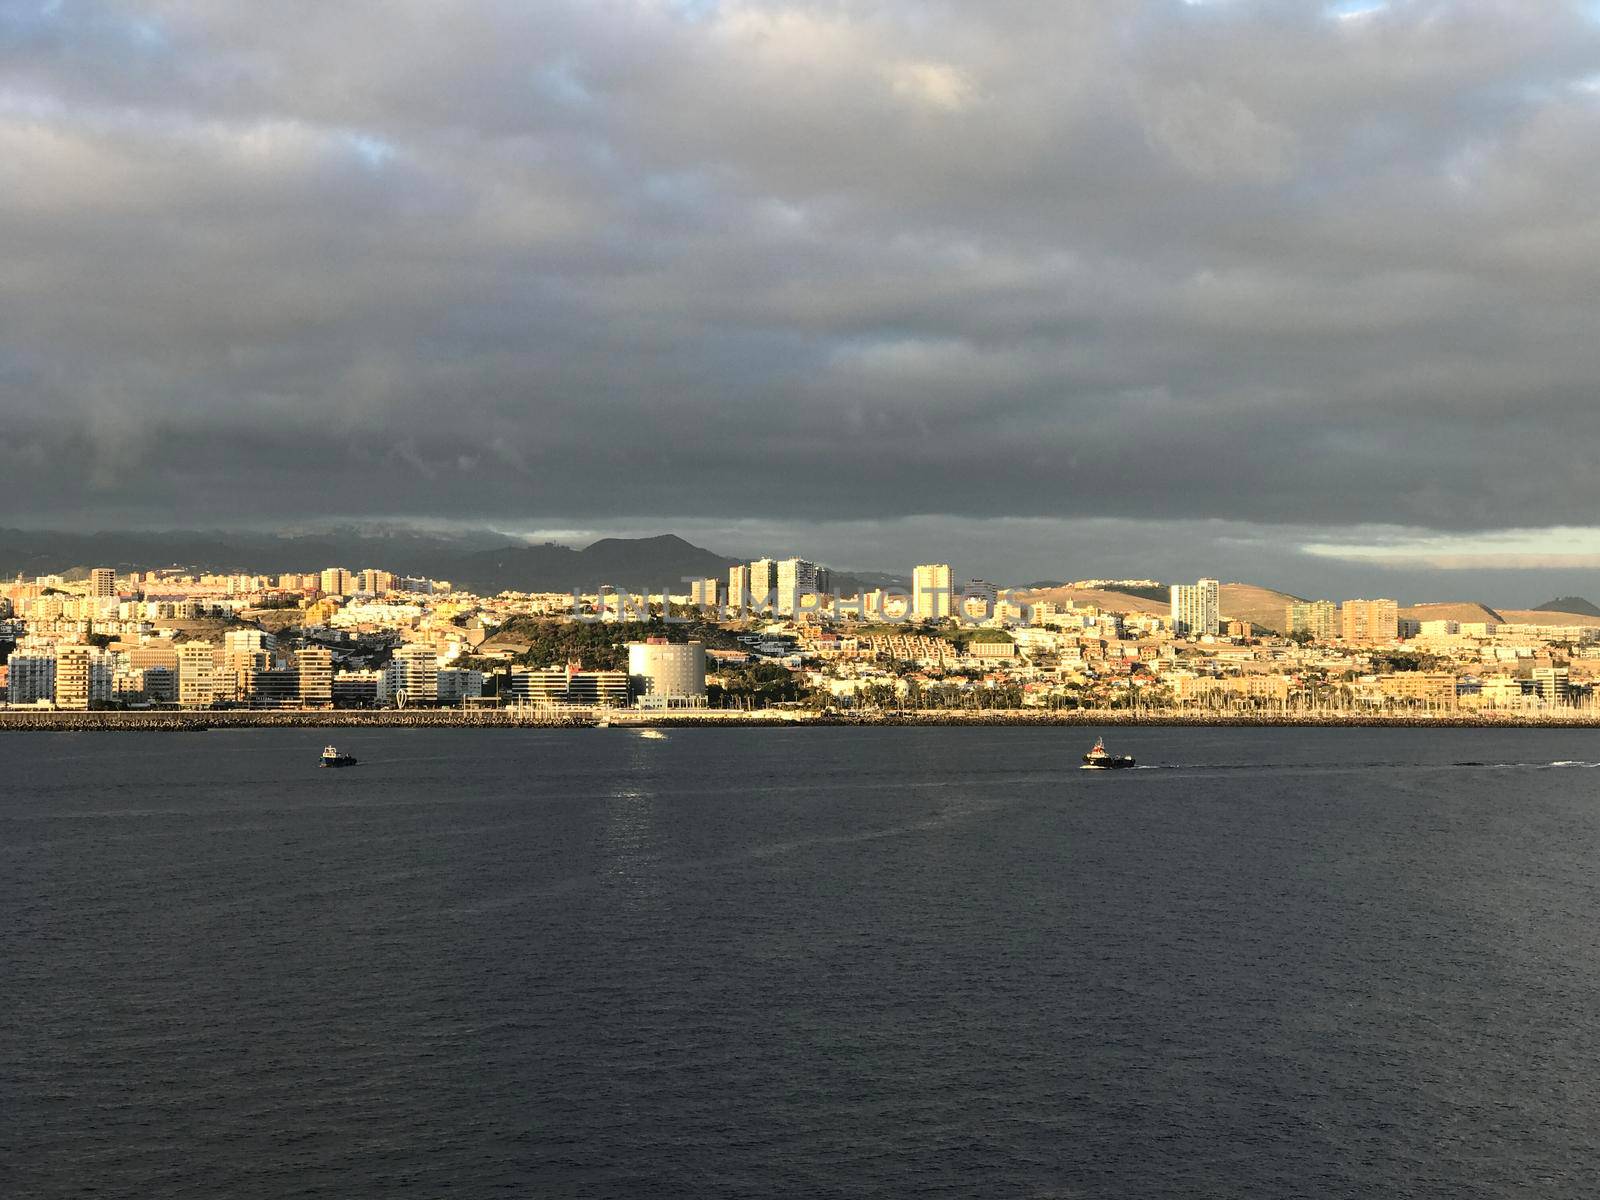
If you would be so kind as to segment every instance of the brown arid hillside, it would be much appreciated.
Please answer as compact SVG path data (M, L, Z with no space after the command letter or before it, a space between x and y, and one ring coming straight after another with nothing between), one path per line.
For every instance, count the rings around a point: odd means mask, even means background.
M1035 591L1017 593L1018 598L1028 602L1045 601L1058 604L1074 603L1082 605L1092 605L1106 612L1163 614L1170 611L1170 605L1165 602L1108 590L1062 587Z
M1501 618L1507 623L1552 626L1573 626L1600 627L1600 617L1579 613L1569 613L1545 610L1517 610L1503 609L1499 610Z
M1471 623L1493 622L1497 624L1506 622L1509 618L1483 605L1471 602L1446 602L1423 604L1399 609L1398 616L1402 619L1414 620L1420 622L1446 620Z
M1269 631L1280 633L1285 629L1286 609L1289 604L1299 602L1302 598L1260 586L1235 582L1221 584L1219 591L1219 606L1222 619L1246 621Z
M1300 598L1273 589L1238 582L1222 584L1219 591L1219 607L1223 620L1242 620L1275 632L1283 630L1286 606ZM1171 612L1168 601L1108 590L1061 587L1018 594L1025 600L1088 604L1109 612L1163 614Z

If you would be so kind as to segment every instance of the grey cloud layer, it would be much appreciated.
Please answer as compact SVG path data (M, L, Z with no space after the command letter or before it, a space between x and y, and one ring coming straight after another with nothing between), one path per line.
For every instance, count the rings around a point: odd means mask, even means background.
M1385 522L1442 530L1592 522L1597 500L1600 255L1600 29L1580 2L1400 0L1355 19L1285 0L908 3L681 2L24 4L0 0L0 465L13 518L80 512L100 520L379 512L515 518L744 515L821 522L875 516L1206 518L1312 526Z

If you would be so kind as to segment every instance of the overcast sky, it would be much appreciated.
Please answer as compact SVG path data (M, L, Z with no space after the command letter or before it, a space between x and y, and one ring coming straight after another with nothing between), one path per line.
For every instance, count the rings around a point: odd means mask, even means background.
M336 517L434 518L533 533L682 533L725 553L796 552L843 565L895 569L934 555L993 578L1224 574L1307 592L1383 584L1529 603L1600 581L1600 9L1580 0L1210 0L877 0L566 0L95 4L76 0L0 0L0 525L213 526Z

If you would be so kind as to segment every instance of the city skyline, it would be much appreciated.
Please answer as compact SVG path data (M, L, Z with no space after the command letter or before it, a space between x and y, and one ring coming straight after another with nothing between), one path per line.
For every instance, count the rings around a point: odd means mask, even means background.
M1476 605L1402 607L1392 597L1302 601L1286 594L1204 578L1163 588L1154 580L1081 580L1070 587L1018 593L975 578L960 583L950 563L918 563L907 586L865 588L848 600L826 571L803 559L768 557L658 593L504 591L493 595L377 567L193 576L174 570L91 568L75 581L51 574L0 585L0 706L31 723L90 711L151 714L270 711L330 720L334 710L453 711L459 721L598 720L601 708L687 714L802 708L823 719L893 720L898 710L983 712L1013 720L1064 709L1189 715L1216 710L1247 719L1409 719L1420 713L1492 720L1586 720L1600 676L1600 608L1578 601L1565 609L1492 611Z
M0 139L18 184L0 193L0 231L16 268L0 280L0 394L8 524L169 528L196 511L218 526L384 518L599 535L672 529L739 555L769 543L848 568L945 553L986 576L1013 576L1049 546L1093 572L1253 578L1312 591L1383 590L1448 596L1463 570L1505 572L1491 603L1596 588L1595 309L1600 270L1581 197L1593 191L1600 29L1592 5L1119 1L1075 8L640 1L618 5L303 7L269 23L248 7L48 4L5 10Z
M1207 574L1304 596L1376 593L1395 596L1403 603L1473 602L1520 609L1562 596L1600 595L1600 570L1528 565L1524 553L1512 546L1500 559L1448 559L1448 546L1434 550L1450 565L1412 567L1373 555L1366 563L1350 563L1242 538L1222 538L1223 551L1212 555L1205 540L1156 560L1142 553L1144 545L1118 545L1116 533L1086 522L1075 525L1066 547L1033 544L1040 522L1016 522L1016 541L1005 545L1004 530L988 527L989 541L956 563L962 573L1017 588L1044 579L1100 578L1151 578L1176 581ZM388 540L395 535L437 540L444 547L460 536L462 549L484 550L493 546L560 546L578 551L595 541L645 544L670 534L630 538L631 529L603 531L547 530L524 534L482 528L453 530L434 522L418 527L384 523L347 526L319 521L272 533L270 541L282 547L254 566L269 570L311 569L326 536L353 538L355 557L389 557ZM688 549L747 563L778 553L842 575L897 574L911 580L910 560L946 557L951 545L928 527L909 537L904 528L862 524L840 542L845 558L801 553L746 525L730 530L730 542L688 543ZM225 563L194 559L189 542L197 537L211 546L238 536L263 554L260 532L170 531L171 554L163 534L128 534L141 545L141 566L186 565L227 573ZM22 535L32 548L27 561L54 570L87 569L89 559L121 544L115 533L95 536L98 547L48 553L52 531ZM629 587L676 584L679 577L649 570L628 572ZM319 546L310 559L294 552L295 536L311 540ZM585 588L612 581L604 571L581 580ZM0 539L0 578L7 574L4 543ZM60 531L77 545L77 531Z

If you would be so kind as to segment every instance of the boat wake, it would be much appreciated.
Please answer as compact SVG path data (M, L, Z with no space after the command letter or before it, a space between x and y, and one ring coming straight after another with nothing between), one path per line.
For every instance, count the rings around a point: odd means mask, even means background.
M1498 762L1467 760L1443 764L1412 762L1377 761L1356 763L1322 762L1279 763L1273 762L1239 763L1177 763L1139 764L1133 769L1144 771L1206 771L1210 772L1271 770L1284 771L1338 771L1428 769L1529 770L1600 769L1600 761L1580 760L1563 760L1532 762Z
M1465 761L1454 763L1454 767L1493 770L1544 770L1577 768L1582 769L1600 768L1600 762L1583 760L1557 760L1548 762L1497 762Z

